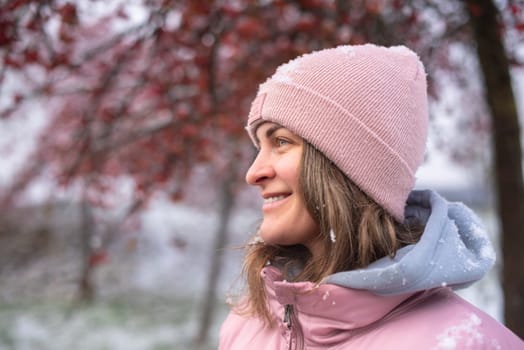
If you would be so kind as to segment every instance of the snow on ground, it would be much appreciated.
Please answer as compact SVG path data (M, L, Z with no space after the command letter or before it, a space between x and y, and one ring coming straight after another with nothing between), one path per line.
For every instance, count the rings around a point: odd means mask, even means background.
M196 327L196 320L191 314L187 300L161 300L149 299L144 302L143 297L139 303L135 298L130 304L120 300L98 303L89 307L70 308L70 305L56 303L24 305L8 308L0 307L0 350L68 350L72 349L85 350L133 350L190 349L190 343ZM215 326L212 330L212 339L207 349L215 349L218 330Z

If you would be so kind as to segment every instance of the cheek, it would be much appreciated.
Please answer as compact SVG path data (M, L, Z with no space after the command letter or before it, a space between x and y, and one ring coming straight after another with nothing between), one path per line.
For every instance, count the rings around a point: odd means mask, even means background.
M294 233L295 237L298 241L297 243L305 243L309 242L318 236L319 226L310 214L304 202L301 200L296 203L294 210L294 214L292 219L289 223Z
M319 231L319 227L317 223L309 213L305 207L304 205L300 221L302 223L301 228L304 233L304 236L310 238L317 235Z
M298 193L300 190L299 180L300 176L300 165L296 159L291 159L293 160L288 160L278 165L277 171L279 175L287 184L289 186L293 189L293 192Z

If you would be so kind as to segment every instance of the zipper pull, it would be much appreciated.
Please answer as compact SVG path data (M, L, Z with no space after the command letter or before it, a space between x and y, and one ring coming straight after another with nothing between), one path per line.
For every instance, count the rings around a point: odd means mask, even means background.
M290 329L292 325L291 317L292 309L292 305L290 304L286 304L285 306L283 322L287 325L288 329Z

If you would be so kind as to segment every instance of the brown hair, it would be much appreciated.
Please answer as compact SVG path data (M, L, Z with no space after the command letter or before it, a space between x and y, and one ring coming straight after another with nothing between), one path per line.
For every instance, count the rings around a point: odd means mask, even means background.
M299 182L306 208L319 226L320 230L318 238L321 243L322 253L313 257L304 246L288 246L268 245L261 242L249 245L244 261L243 270L247 284L247 297L244 312L259 317L271 326L273 321L267 306L264 283L261 277L261 271L269 262L282 261L284 278L289 281L309 281L315 283L334 273L363 267L384 256L395 256L396 250L405 245L414 243L420 238L421 228L410 228L396 222L394 218L362 191L324 155L304 140L304 147L301 162L301 169ZM301 271L297 274L289 272L298 263ZM330 233L331 229L335 233L336 243L331 240Z

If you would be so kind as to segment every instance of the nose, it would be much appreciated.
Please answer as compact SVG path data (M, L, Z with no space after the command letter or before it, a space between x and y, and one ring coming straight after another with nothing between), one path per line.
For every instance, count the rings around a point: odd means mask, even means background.
M274 177L275 175L275 171L270 161L270 156L264 152L260 151L246 173L245 179L248 184L254 186L258 185L262 185L265 181Z

